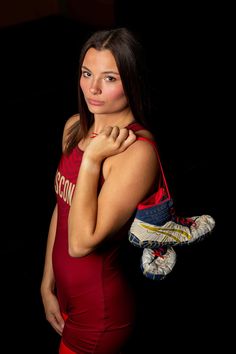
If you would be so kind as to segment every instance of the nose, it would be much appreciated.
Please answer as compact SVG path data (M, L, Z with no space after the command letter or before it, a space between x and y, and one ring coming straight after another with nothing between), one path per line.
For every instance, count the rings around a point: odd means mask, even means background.
M101 92L101 90L99 86L97 81L95 82L91 85L89 91L90 89L91 94L96 95L100 94Z

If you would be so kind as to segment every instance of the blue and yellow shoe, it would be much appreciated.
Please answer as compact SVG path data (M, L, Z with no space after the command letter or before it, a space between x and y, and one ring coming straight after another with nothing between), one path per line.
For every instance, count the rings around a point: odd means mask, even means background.
M160 224L157 216L155 219L155 224L146 221L147 219L142 220L136 216L129 231L129 240L133 245L138 247L155 249L161 246L173 246L186 244L190 244L201 239L210 233L213 229L215 225L215 220L209 215L205 215L189 217L179 217L172 215L168 221Z

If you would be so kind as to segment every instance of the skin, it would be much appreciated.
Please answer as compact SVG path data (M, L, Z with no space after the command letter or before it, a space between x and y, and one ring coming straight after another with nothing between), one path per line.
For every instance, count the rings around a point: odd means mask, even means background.
M137 136L145 136L152 139L152 135L147 131L140 131L136 134L125 128L134 118L128 104L123 88L122 83L114 57L109 50L98 51L91 47L86 53L82 67L82 74L80 80L80 85L89 109L94 115L94 124L91 128L86 138L79 142L79 146L84 152L71 206L68 221L68 235L69 247L68 251L71 257L83 257L94 251L104 240L111 237L118 232L125 223L129 220L136 208L137 204L151 192L158 175L158 163L155 152L151 144L137 140ZM55 282L52 267L51 258L56 229L57 208L55 208L49 229L48 240L45 262L44 273L41 285L41 292L47 320L58 333L62 334L64 321L61 316L58 303L54 293ZM62 148L64 149L68 128L80 117L76 115L67 120L63 134ZM101 169L105 180L98 196L97 190ZM99 133L95 138L91 139L92 132Z

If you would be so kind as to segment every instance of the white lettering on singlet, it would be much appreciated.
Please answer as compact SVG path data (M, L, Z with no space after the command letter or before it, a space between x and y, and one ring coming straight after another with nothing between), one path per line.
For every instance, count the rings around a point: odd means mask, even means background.
M61 198L68 204L71 206L72 198L75 187L75 184L74 184L63 176L58 170L55 177L55 191L57 195Z

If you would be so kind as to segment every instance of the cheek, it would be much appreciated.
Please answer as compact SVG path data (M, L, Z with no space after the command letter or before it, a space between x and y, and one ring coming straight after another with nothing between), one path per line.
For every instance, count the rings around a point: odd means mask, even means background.
M122 87L115 87L115 88L108 90L110 91L106 94L108 95L110 100L114 101L115 99L115 101L126 100L126 95L125 97L124 91Z
M84 94L88 89L88 85L86 81L81 77L80 80L80 87Z

